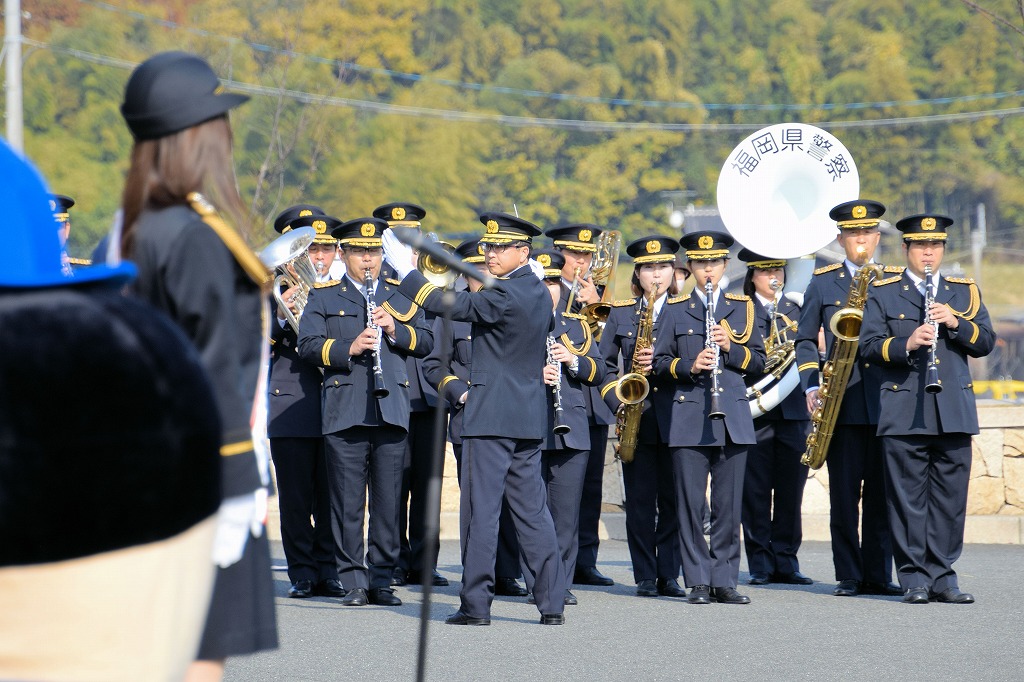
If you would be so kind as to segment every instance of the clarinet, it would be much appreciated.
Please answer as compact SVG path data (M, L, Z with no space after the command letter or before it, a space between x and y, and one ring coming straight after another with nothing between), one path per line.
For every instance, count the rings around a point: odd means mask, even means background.
M938 323L932 318L930 309L934 302L932 283L933 278L931 264L926 264L924 269L925 275L925 293L924 297L925 323L931 325L935 332L935 338L929 348L929 357L926 372L926 382L925 391L932 394L941 392L942 388L938 373L937 346L939 327Z
M374 381L373 396L378 399L389 396L389 390L385 387L381 359L381 342L382 332L379 326L373 320L373 316L376 306L373 296L373 277L370 269L365 269L364 283L367 301L367 311L368 327L375 330L377 334L373 349L373 367Z
M547 364L552 365L556 365L558 369L558 380L552 388L554 411L554 433L561 435L567 434L571 431L571 427L564 421L564 411L562 403L561 386L562 371L561 370L561 363L557 362L552 356L552 352L555 339L553 335L547 335Z
M705 347L714 349L714 363L711 369L711 390L709 419L724 419L725 413L720 409L719 401L721 390L719 384L719 377L720 347L711 339L712 329L715 323L713 297L713 286L709 278L705 285L706 310L705 325Z

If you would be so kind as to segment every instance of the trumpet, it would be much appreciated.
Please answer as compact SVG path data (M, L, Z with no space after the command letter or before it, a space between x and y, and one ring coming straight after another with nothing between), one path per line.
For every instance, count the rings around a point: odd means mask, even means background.
M937 345L939 329L938 322L933 319L930 311L930 307L934 304L933 279L931 264L926 264L924 268L925 278L925 292L924 296L925 324L931 325L935 333L935 337L930 346L928 364L926 370L926 381L925 392L934 394L941 392L942 388L938 373Z
M273 295L293 330L298 333L300 317L308 300L309 293L317 279L317 273L307 254L307 249L317 235L313 227L299 227L277 238L260 252L259 257L263 264L278 273L274 280ZM291 303L297 309L294 314L289 305L281 296L281 289L299 287Z
M577 266L574 270L574 274L567 301L565 312L568 313L572 312L572 307L579 288L579 282L581 274L581 267Z
M579 313L584 315L595 340L600 341L604 326L610 313L613 289L612 284L617 267L622 241L621 231L613 230L606 230L598 237L596 254L591 267L591 277L595 286L605 286L600 301L584 306Z
M376 308L373 292L373 277L371 269L366 269L364 275L364 284L367 301L367 311L368 327L375 330L377 334L373 349L373 367L374 383L373 396L378 399L386 397L390 394L384 382L381 357L381 342L382 330L373 319L373 315Z
M725 413L721 410L719 402L721 391L719 384L720 347L711 337L715 321L714 317L715 309L713 295L713 285L709 278L705 284L706 311L705 322L705 348L713 348L714 354L713 365L711 369L711 390L709 419L724 419Z

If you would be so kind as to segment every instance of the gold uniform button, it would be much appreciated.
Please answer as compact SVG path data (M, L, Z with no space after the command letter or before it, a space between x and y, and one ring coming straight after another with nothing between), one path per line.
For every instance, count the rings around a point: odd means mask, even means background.
M657 389L659 388L655 387L651 390L655 393L659 390Z
M693 329L689 329L687 333L689 334L693 334Z
M870 363L865 362L864 365L865 368L869 368L870 367Z
M334 380L334 384L335 386L339 385L339 384L338 380Z
M680 403L684 402L684 396L679 396L678 400Z
M894 384L892 388L894 389L892 390L898 390L898 385Z
M898 317L901 320L905 318L905 315L901 313Z
M275 389L274 392L276 394L280 394L280 389Z

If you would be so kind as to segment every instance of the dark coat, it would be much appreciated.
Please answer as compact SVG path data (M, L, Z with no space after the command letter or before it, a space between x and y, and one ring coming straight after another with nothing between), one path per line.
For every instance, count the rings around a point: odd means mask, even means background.
M810 421L810 416L807 410L804 393L798 384L780 403L766 413L758 417L759 422L784 420L797 421ZM801 307L784 295L779 300L775 326L782 338L795 339L797 325L801 312ZM757 318L757 326L764 340L770 336L771 322L767 310L755 296L754 305ZM747 374L746 381L749 387L764 377Z
M604 402L601 396L600 386L592 386L584 389L584 399L589 423L595 425L610 425L615 423L616 419L614 414ZM558 311L566 311L570 290L563 282L561 286L560 298L557 307ZM577 299L572 306L571 313L579 313L583 306ZM599 293L603 293L604 287L598 287Z
M297 335L289 324L281 325L276 319L271 321L271 364L268 388L269 393L268 408L268 437L318 438L322 435L320 395L323 375L318 367L299 358L297 347Z
M469 390L472 364L472 324L464 321L452 321L448 340L442 338L442 318L436 317L434 321L434 347L421 364L425 378L431 387L438 387L449 409L449 439L454 446L462 443L464 405L458 402L461 396ZM445 343L450 349L450 367L441 367L440 351Z
M586 405L586 396L592 387L599 386L605 375L605 366L600 357L597 344L593 339L581 316L560 311L555 316L555 340L568 348L579 357L578 373L573 377L565 366L561 364L561 396L564 423L570 427L570 432L562 435L554 433L555 420L554 413L554 394L552 385L547 387L548 419L548 429L542 450L589 450L591 446Z

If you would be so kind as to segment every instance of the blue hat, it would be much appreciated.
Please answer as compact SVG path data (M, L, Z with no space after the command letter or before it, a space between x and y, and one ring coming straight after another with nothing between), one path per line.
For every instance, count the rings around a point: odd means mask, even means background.
M554 247L580 252L597 253L597 239L602 232L601 228L596 225L588 223L574 223L548 229L544 234L553 240Z
M339 224L331 229L331 235L339 241L342 247L351 246L369 248L378 248L382 246L382 236L385 230L389 229L389 223L384 219L372 217L366 217L352 220Z
M50 206L50 194L37 170L27 161L17 155L4 141L0 140L0 176L5 179L0 185L0 205L4 206L4 218L0 230L0 289L31 288L99 283L119 286L134 278L136 271L134 265L125 263L112 267L102 265L78 268L70 274L65 274L62 262L62 251L57 230L53 227L54 219Z
M492 244L501 245L519 242L530 244L533 237L539 236L542 232L537 226L516 216L500 212L492 212L479 215L480 220L485 226L485 233L480 239L480 244Z
M905 242L916 241L940 241L945 242L947 238L946 228L950 227L954 222L952 218L939 214L917 214L899 220L896 224L896 228L901 231Z
M426 209L416 204L395 202L382 205L373 210L372 217L387 220L390 226L421 227L421 220L426 216Z
M652 234L635 240L629 243L626 248L627 254L634 259L634 264L639 265L650 263L674 263L681 244L676 240L662 235Z

